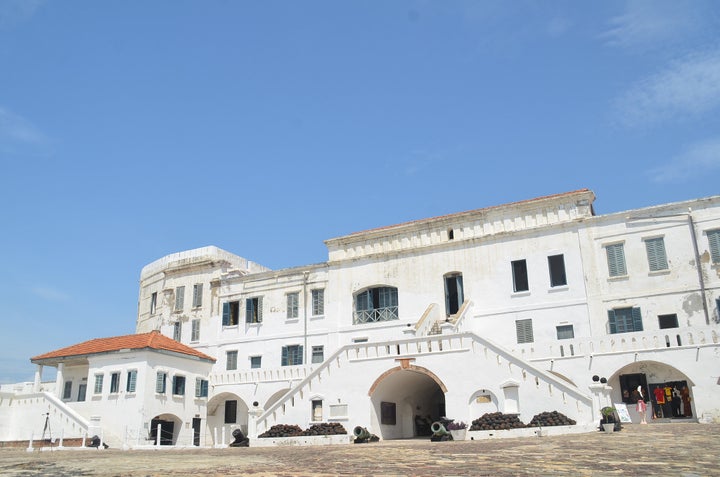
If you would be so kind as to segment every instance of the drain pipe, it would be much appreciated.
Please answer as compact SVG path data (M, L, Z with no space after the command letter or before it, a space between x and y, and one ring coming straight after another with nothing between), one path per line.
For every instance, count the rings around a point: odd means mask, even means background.
M709 312L707 303L704 279L698 246L696 232L692 214L692 210L689 206L687 217L688 217L689 225L695 258L702 301L704 314L708 326L710 323Z
M307 355L308 351L307 347L308 341L308 337L307 308L307 286L309 271L303 271L303 335L304 339L303 350L303 363L306 368L308 364Z

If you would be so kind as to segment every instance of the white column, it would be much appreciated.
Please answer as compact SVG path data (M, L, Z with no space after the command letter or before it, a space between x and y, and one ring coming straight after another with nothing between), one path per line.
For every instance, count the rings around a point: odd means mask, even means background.
M264 411L260 408L253 408L248 411L248 422L247 437L253 439L257 438L257 419Z
M57 371L55 395L62 400L63 395L64 385L64 363L59 363L57 367Z
M33 392L38 393L36 392L40 392L40 388L42 376L43 366L38 364L36 368L34 379Z

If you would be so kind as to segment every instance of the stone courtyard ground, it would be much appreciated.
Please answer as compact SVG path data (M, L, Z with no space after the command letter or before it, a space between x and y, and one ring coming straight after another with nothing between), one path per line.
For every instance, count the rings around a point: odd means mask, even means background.
M662 423L645 425L626 425L623 431L610 434L600 432L560 436L447 442L432 442L425 440L382 441L378 443L336 446L206 449L171 449L135 451L117 450L33 451L5 448L0 449L0 475L24 477L37 476L73 477L78 476L291 476L533 476L716 476L720 476L720 424Z

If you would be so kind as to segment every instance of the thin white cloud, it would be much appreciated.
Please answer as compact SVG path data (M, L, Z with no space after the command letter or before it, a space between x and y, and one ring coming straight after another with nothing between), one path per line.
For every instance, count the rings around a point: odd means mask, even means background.
M720 107L720 48L706 53L692 55L672 64L666 69L637 83L617 101L616 106L620 115L620 122L629 127L642 127L669 120L694 118Z
M64 302L70 300L70 296L67 294L54 288L42 286L37 286L31 289L33 294L42 299L47 301L58 302Z
M664 48L669 44L681 43L689 37L695 38L709 32L712 24L717 22L717 11L712 1L708 2L700 0L634 0L626 3L624 12L610 19L608 29L599 36L607 45L631 50L642 51L650 49Z
M0 162L4 159L8 159L13 156L47 157L50 152L50 143L45 135L28 120L0 106Z
M684 151L673 158L667 163L648 171L648 175L653 182L664 183L683 182L694 177L697 177L720 171L720 137L718 137L693 144Z
M32 17L45 2L44 0L0 0L0 30L13 26Z

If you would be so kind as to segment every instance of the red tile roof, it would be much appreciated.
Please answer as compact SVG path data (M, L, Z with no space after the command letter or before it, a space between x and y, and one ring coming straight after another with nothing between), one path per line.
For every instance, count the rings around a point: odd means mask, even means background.
M215 362L216 359L163 335L158 330L147 333L94 339L43 354L31 358L31 362L50 360L114 352L126 349L137 350L149 349L161 351L168 351L187 355Z

